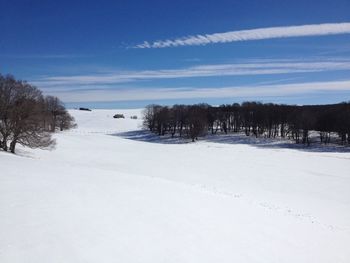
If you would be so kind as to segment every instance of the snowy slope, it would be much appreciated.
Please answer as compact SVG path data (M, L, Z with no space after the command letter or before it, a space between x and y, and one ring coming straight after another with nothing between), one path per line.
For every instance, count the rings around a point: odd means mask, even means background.
M140 115L140 110L95 110L91 112L71 111L78 124L77 129L56 134L57 148L53 151L34 150L19 148L18 156L0 152L0 262L268 262L350 262L350 153L301 151L282 148L260 148L245 144L234 144L205 141L179 144L163 142L140 131L141 120L130 120L131 115ZM126 119L112 119L114 113L125 113Z

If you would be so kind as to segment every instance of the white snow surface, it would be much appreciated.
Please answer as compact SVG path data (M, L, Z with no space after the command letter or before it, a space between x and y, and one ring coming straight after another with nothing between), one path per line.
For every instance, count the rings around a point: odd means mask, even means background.
M159 140L154 136L146 136L141 130L141 110L94 110L90 112L71 110L79 128L55 134L57 148L51 151L18 147L18 155L0 152L0 262L52 263L61 262L221 262L319 262L350 262L350 153L333 151L307 151L278 147L257 147L253 145L202 140L195 143L175 143ZM123 113L126 119L113 119L114 113ZM139 115L139 120L130 119L130 115Z

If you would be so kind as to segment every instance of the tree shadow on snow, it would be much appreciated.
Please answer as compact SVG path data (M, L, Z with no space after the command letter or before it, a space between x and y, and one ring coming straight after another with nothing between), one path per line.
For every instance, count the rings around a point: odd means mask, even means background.
M331 143L326 145L319 142L311 142L309 146L302 144L297 144L291 140L275 138L269 138L249 136L239 133L241 134L215 135L210 135L202 139L209 142L225 144L243 144L248 145L259 148L274 149L290 149L303 151L310 152L350 152L350 147Z
M274 149L290 149L309 152L327 152L350 153L350 147L337 144L329 144L325 145L318 142L311 142L310 146L302 144L297 144L293 141L284 139L270 138L247 136L244 134L240 133L238 134L222 134L212 135L210 134L205 137L200 137L198 141L203 141L212 143L223 144L228 144L247 145L259 148ZM128 139L138 141L153 143L166 144L184 144L191 143L190 139L179 137L178 136L173 138L169 135L159 136L148 131L144 130L135 130L137 131L132 131L114 134L112 135Z
M131 140L138 141L153 143L168 144L185 144L190 142L191 140L189 139L177 137L172 138L171 135L169 135L159 136L148 131L144 130L137 130L135 131L131 131L113 134L112 135L112 136L116 136Z

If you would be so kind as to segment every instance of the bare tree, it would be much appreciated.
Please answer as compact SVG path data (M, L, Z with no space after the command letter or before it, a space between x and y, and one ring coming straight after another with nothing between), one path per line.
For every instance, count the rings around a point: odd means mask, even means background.
M198 136L203 135L205 134L208 128L207 111L207 105L203 104L198 104L200 105L194 105L189 108L189 114L188 112L189 118L188 116L189 122L189 134L192 141L193 143L197 138L198 140Z
M9 75L5 76L0 75L0 148L6 151L9 150L14 154L17 144L33 148L49 148L54 146L55 142L51 137L51 132L54 132L58 127L60 130L69 129L75 126L73 117L68 112L61 101L56 97L51 96L43 97L41 91L35 87L23 81L16 80L14 77Z
M51 132L55 132L56 128L60 126L58 120L58 116L66 114L65 113L65 108L63 104L57 97L53 96L47 96L44 98L45 114L46 120L48 128Z
M278 136L285 138L293 139L296 143L302 143L306 145L310 145L310 131L319 131L321 142L325 143L329 143L331 134L338 134L342 144L350 144L350 103L345 103L326 105L308 105L304 106L288 105L281 105L270 103L265 104L258 102L244 102L240 104L235 103L231 105L228 104L215 107L206 104L188 105L175 105L171 107L167 106L153 105L147 106L144 115L144 126L152 131L160 135L164 135L168 133L173 137L177 134L181 137L183 133L189 137L194 141L200 136L205 135L209 130L213 134L227 133L232 132L244 132L248 136L254 135L255 137L264 136L269 138Z
M16 97L16 92L18 88L19 84L14 78L14 77L9 75L4 77L0 75L0 147L7 152L8 148L8 142L10 138L12 132L11 127L11 116L14 105L14 101Z
M66 109L62 109L64 110L61 110L59 115L57 116L56 121L60 130L60 131L67 130L73 128L74 128L77 126L74 121L74 118L70 115Z
M143 124L144 128L148 129L151 131L153 131L155 127L155 108L158 106L153 104L145 107L142 114L143 114Z
M51 135L46 131L42 125L42 106L39 101L42 101L42 95L40 90L24 82L18 82L19 85L16 88L16 94L13 103L13 107L10 114L10 125L12 134L11 135L10 151L14 154L17 143L32 148L47 148L54 145L54 141L51 139Z

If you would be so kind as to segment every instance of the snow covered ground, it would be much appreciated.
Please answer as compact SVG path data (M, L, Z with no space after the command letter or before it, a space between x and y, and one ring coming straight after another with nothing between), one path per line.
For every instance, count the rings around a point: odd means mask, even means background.
M17 155L0 152L0 262L51 262L219 262L350 262L350 153L333 151L307 151L277 147L261 147L244 143L229 143L229 137L224 141L201 141L194 143L176 143L159 140L140 131L140 110L94 110L90 112L72 110L78 124L77 129L56 134L57 146L54 151L34 150L19 147ZM112 119L114 113L125 113L126 119ZM130 119L130 115L139 115L138 121Z

